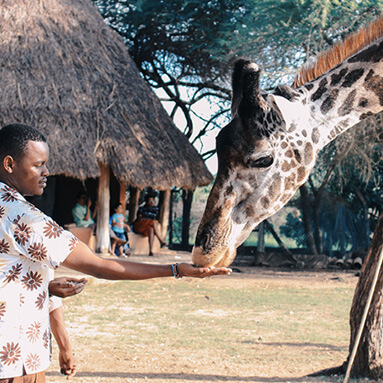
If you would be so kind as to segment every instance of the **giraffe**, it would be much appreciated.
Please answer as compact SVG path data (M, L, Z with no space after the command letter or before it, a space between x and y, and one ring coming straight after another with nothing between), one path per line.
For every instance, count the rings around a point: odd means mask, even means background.
M208 198L203 216L198 229L192 255L193 263L200 266L229 266L235 258L237 248L258 224L278 211L290 200L296 191L307 179L320 150L339 135L360 121L383 110L383 17L320 56L314 66L303 68L298 75L292 87L284 85L278 87L268 94L260 90L260 76L261 70L257 64L244 59L236 60L232 76L231 122L221 130L216 139L216 147L218 159L218 169L216 179Z

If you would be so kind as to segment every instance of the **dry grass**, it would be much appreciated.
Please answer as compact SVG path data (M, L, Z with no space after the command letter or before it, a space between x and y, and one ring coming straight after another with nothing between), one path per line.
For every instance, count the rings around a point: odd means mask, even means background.
M235 273L231 276L199 280L184 279L180 281L165 279L137 282L110 282L91 280L86 290L78 296L66 301L65 309L68 328L80 367L76 382L188 382L200 381L209 382L341 382L342 378L308 378L307 375L319 370L340 365L347 358L349 337L349 311L357 278L352 273L336 272L287 272L264 269L242 269L244 273ZM65 378L58 374L57 351L55 347L52 365L48 373L48 382L64 382ZM190 254L164 254L153 261L171 262L190 258ZM149 260L143 256L137 260Z

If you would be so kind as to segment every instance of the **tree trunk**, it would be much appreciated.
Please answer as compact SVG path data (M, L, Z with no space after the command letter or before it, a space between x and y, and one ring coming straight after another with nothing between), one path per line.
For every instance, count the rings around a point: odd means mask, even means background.
M181 243L182 249L188 250L189 248L190 225L191 214L191 210L193 195L194 191L187 190L183 190L182 196L183 204L182 227L182 238Z
M258 239L257 252L260 253L264 253L265 251L265 223L263 220L258 226Z
M370 229L369 220L368 208L368 204L366 199L363 194L359 189L355 190L357 196L361 202L362 205L364 222L363 239L362 248L367 248L368 246Z
M305 237L306 241L306 245L309 251L314 255L318 254L315 244L311 219L311 211L308 193L306 184L304 184L300 187L301 203L301 209L304 227Z
M383 280L383 270L380 270L375 290L367 317L364 329L351 371L351 376L358 376L379 379L383 377L383 329L382 325L383 321L383 296L382 292ZM358 283L356 287L350 314L350 327L351 331L350 344L350 356L354 344L370 289L376 269L383 242L383 213L379 219L366 259L364 263Z
M110 246L109 221L109 217L110 213L109 209L110 195L110 170L109 165L99 163L100 170L100 174L98 188L98 204L97 223L97 227L96 231L97 235L97 239L96 250L103 254L108 254Z
M317 253L321 254L323 251L323 242L322 233L319 221L319 213L320 207L321 195L319 195L319 196L315 198L313 209L313 230L314 236L315 246Z
M170 194L170 198L169 215L169 240L168 242L170 247L173 243L173 208L174 194L174 190L172 190Z

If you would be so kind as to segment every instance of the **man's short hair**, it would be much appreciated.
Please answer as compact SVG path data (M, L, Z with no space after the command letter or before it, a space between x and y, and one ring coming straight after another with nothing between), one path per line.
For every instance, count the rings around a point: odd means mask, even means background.
M23 155L25 151L28 141L46 142L46 139L43 134L36 129L32 127L25 124L20 124L17 123L4 126L0 131L0 162L8 155L12 156L16 160L20 159Z

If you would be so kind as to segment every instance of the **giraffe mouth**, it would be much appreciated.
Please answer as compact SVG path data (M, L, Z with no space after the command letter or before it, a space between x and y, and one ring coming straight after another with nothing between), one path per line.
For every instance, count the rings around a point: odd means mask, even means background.
M212 266L219 267L228 267L234 260L237 253L236 248L243 242L242 237L246 238L247 235L244 236L244 224L234 224L232 220L227 220L223 228L209 227L208 224L200 229L196 239L196 244L193 249L192 256L192 260L193 264L204 267L208 267ZM210 236L206 233L218 233Z
M227 248L226 251L213 252L206 254L201 247L194 247L192 254L192 263L199 267L228 267L233 261L236 255L236 249L231 249Z

